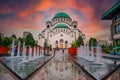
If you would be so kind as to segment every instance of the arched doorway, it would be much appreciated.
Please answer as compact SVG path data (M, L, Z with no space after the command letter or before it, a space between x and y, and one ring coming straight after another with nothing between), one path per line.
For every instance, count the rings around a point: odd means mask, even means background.
M60 48L58 46L58 41L56 41L55 44L56 44L56 48Z
M63 48L63 41L64 43L63 39L60 39L60 48Z
M65 41L65 47L67 50L68 46L68 41Z

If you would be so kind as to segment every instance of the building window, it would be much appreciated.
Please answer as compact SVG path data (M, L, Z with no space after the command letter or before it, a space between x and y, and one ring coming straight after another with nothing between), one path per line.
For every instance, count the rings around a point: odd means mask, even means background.
M60 39L60 43L63 43L63 39Z
M65 44L68 44L68 41L65 41Z
M50 34L50 37L52 37L52 34Z
M56 41L56 44L58 44L58 41Z
M51 27L49 26L51 25L47 25L47 28Z
M120 34L120 24L119 24L115 26L115 34Z
M70 36L73 37L73 35Z
M113 20L113 22L120 21L120 15L117 15Z
M63 35L64 34L59 35L62 37Z
M74 28L76 28L76 25L74 25Z
M62 20L60 21L63 21L63 17Z

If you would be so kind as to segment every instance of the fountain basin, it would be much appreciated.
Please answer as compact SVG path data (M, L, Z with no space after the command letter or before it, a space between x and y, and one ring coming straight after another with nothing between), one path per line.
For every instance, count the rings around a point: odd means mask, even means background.
M12 73L16 74L17 75L22 79L26 79L28 76L32 74L43 65L54 56L52 55L50 56L43 56L33 60L23 63L21 63L22 59L22 57L16 58L3 57L2 56L0 60L3 65L7 65L5 66L12 71ZM26 58L29 58L27 55ZM22 64L19 64L20 63Z
M75 59L71 57L72 59L73 60L77 63L83 68L86 70L84 71L86 71L90 74L95 78L98 80L100 80L109 74L109 73L117 68L117 65L118 67L120 63L120 59L116 59L112 60L114 59L101 57L101 61L99 62L100 63L96 62L96 58L94 61L90 61L85 59L78 56L73 56L77 58ZM117 60L118 64L114 64L114 60L116 61Z

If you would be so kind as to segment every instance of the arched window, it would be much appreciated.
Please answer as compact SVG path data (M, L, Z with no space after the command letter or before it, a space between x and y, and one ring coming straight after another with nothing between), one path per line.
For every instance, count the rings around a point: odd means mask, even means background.
M59 35L62 37L63 35L64 34Z
M73 34L70 36L73 37Z
M56 41L56 44L58 44L58 41Z
M60 43L63 43L63 39L60 39Z
M49 26L51 25L47 25L47 28L51 27Z
M68 44L68 41L65 41L65 44Z
M50 37L52 37L52 34L50 34Z
M78 26L74 25L74 29L75 28Z

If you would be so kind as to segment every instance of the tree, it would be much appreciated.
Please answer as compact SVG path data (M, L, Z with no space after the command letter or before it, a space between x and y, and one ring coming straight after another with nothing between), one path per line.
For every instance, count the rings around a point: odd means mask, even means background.
M83 40L82 36L79 36L76 42L78 47L80 47L80 45L83 45Z
M90 48L92 46L96 47L94 46L97 46L97 40L94 38L90 38L89 40L89 44Z
M0 36L0 45L2 45L2 38Z
M17 38L15 34L14 34L9 38L11 38L13 42L13 39L15 41L15 45L19 44L18 43L18 42Z
M37 45L36 42L33 37L32 34L28 34L25 39L25 44L26 46L30 46L33 47Z
M6 38L2 38L1 41L1 46L7 46L7 47L11 45L12 41L12 39L8 37L4 37Z
M17 39L16 35L14 34L10 37L13 39Z
M26 40L25 39L20 37L19 36L18 41L20 41L20 43L22 43Z
M18 40L18 42L19 40L21 44L20 45L21 48L23 45L24 40L25 42L25 38L23 38L19 37Z

